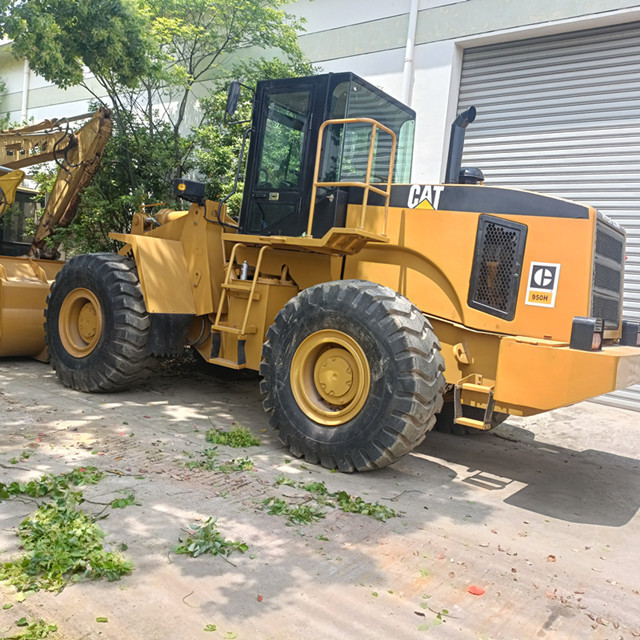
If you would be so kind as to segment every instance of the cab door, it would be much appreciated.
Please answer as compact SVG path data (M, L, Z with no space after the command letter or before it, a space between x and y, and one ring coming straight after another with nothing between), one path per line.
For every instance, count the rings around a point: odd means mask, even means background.
M310 195L313 178L315 139L317 135L312 128L313 113L316 107L316 84L312 81L291 80L286 82L279 81L275 87L266 82L256 99L252 139L252 144L256 146L249 155L247 174L240 224L241 233L261 235L277 235L300 236L306 229Z

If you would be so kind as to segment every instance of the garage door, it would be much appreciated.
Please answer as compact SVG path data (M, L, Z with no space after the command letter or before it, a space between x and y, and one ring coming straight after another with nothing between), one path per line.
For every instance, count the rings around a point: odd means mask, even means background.
M624 318L640 319L640 22L617 26L468 49L464 53L458 110L476 105L478 118L467 130L463 165L481 167L489 184L531 189L553 194L591 204L627 229L627 260L625 266ZM640 410L640 386L605 396L602 400L608 404Z

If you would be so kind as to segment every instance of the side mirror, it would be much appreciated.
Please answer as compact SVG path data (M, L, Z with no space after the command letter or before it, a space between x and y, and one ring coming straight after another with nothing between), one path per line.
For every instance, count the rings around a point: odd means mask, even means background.
M229 87L227 102L225 110L226 114L230 117L232 117L236 111L240 93L241 89L241 83L237 81L232 81Z

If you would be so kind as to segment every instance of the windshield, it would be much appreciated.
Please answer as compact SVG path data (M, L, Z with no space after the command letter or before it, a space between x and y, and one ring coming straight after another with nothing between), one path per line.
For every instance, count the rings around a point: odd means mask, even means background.
M372 118L394 131L398 140L393 176L393 182L410 182L414 134L414 120L411 115L384 97L372 91L355 80L340 82L332 92L329 119L354 118ZM323 158L322 181L365 181L372 131L371 125L363 123L329 126ZM386 182L387 178L392 146L392 136L378 129L375 146L371 181L376 182Z

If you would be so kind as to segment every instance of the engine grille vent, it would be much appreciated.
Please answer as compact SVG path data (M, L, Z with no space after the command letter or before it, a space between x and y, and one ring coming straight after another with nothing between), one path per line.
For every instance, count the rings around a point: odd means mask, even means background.
M512 320L515 314L518 290L521 276L527 229L524 225L485 215L481 215L479 220L473 267L471 277L468 304L472 307L507 320Z
M620 324L620 315L622 300L622 286L624 263L624 252L625 242L623 233L607 224L603 219L599 218L596 225L596 238L593 271L591 317L603 318L606 329L617 329Z

